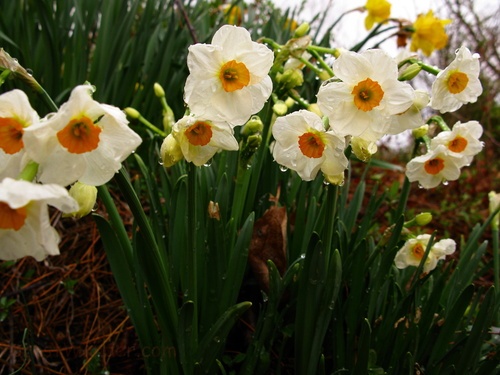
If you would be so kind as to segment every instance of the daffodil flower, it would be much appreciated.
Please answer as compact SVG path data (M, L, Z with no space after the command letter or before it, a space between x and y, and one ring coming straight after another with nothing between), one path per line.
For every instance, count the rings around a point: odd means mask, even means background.
M186 161L191 162L198 166L205 165L219 150L238 150L238 143L234 136L232 127L225 122L208 120L203 117L191 115L185 116L175 123L172 129L172 135L178 144Z
M45 120L26 129L24 138L28 155L40 165L38 179L44 183L54 183L64 186L70 185L77 180L88 185L99 186L109 181L121 166L121 162L131 154L142 141L140 137L128 127L128 122L125 115L119 108L94 101L91 95L94 90L89 84L75 87L68 101L62 105L58 112Z
M460 108L463 104L474 103L482 92L482 87L479 78L480 67L478 54L472 54L466 47L462 46L456 53L456 57L447 68L441 71L437 76L432 86L430 106L434 109L438 110L442 113L455 111Z
M60 238L57 232L50 224L48 204L64 212L72 212L78 210L78 203L70 197L67 190L60 186L52 184L41 185L21 180L15 180L8 177L0 181L0 260L15 260L27 256L33 256L38 262L44 259L49 255L59 255L58 245Z
M272 90L272 81L268 74L273 63L274 53L264 45L252 41L249 32L243 28L224 24L215 34L212 40L212 44L196 44L189 47L187 62L190 73L186 81L184 99L192 113L211 119L225 121L235 126L244 124L252 115L260 111L271 94Z
M428 10L427 14L420 14L417 18L413 25L414 32L411 36L412 40L410 48L411 51L417 51L420 49L428 57L435 50L441 49L445 47L448 41L448 37L445 31L445 26L452 21L447 19L442 20L435 17L432 10Z
M345 143L344 139L329 131L325 131L322 119L314 113L305 110L301 110L277 119L273 126L272 131L275 141L272 152L274 158L277 163L292 170L296 171L303 180L308 181L314 179L320 170L327 176L336 176L343 175L344 171L347 167L347 159L344 154Z
M407 240L403 246L396 255L395 260L396 268L403 269L409 266L413 266L418 267L423 259L426 249L430 240L431 236L427 234L423 234L411 239ZM433 244L430 250L423 267L423 271L427 273L436 268L438 261L445 259L446 255L449 255L455 252L456 244L454 240L450 239L445 239Z
M317 97L320 109L327 116L334 131L341 136L354 136L375 142L383 136L389 129L389 118L394 115L402 113L409 109L414 100L413 88L409 84L398 81L398 70L396 62L382 50L369 50L359 54L348 51L342 52L339 58L335 60L332 67L337 79L326 83L320 87Z
M430 150L424 155L416 157L409 161L406 167L406 175L410 182L418 181L418 182L422 187L427 189L437 187L441 182L457 180L460 175L460 168L462 164L461 158L453 155L448 152L448 148L444 145L439 145Z
M388 19L390 15L391 9L391 5L388 1L384 0L367 0L365 7L368 13L365 19L365 26L366 30L370 30L375 23L380 23Z
M405 111L401 113L391 116L389 120L390 121L390 125L387 131L387 134L395 135L403 132L407 130L412 130L422 126L424 122L422 117L421 110L427 106L430 100L429 95L426 91L420 90L414 90L414 97L412 105Z
M36 111L32 108L26 95L23 91L16 89L0 95L0 180L6 177L16 178L29 160L22 157L25 155L24 134L26 128L39 121L39 117Z
M479 139L483 132L482 126L476 121L470 121L466 123L457 122L451 131L443 131L431 140L431 148L435 148L439 145L443 145L447 148L448 152L460 159L460 167L465 166L470 164L474 156L480 152L484 145Z

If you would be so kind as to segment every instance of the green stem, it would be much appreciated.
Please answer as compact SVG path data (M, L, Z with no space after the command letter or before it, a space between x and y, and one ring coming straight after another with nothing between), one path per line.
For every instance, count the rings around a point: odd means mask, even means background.
M20 180L30 181L29 182L33 181L38 171L39 165L39 164L33 161L29 161L28 163L21 172L18 177L19 181Z
M302 57L303 56L297 56L299 57L294 57L298 60L303 64L313 71L314 71L317 76L321 75L322 71L317 66L313 64L308 60Z
M316 50L313 49L308 51L316 58L318 62L325 71L327 71L331 78L332 77L334 76L334 73L332 69L326 63L322 57Z
M139 121L148 128L154 132L158 134L163 137L166 137L167 135L168 134L154 125L141 115L138 118Z
M262 43L263 43L267 44L271 46L274 51L279 50L283 47L273 40L265 37L258 40Z
M301 106L306 109L310 107L308 106L311 105L296 92L298 91L293 90L289 90L288 93L289 96L293 99Z
M450 127L448 126L441 116L432 116L427 122L427 124L429 124L433 122L437 124L443 131L451 131Z
M187 290L185 291L186 301L190 300L194 302L192 329L191 337L192 341L191 348L197 348L198 334L198 302L197 277L198 273L197 260L197 250L196 232L201 229L198 228L199 224L197 216L197 171L198 173L197 167L192 163L188 163L188 199L187 206L188 234L191 232L187 239L188 249L187 253L188 281Z
M338 49L334 48L330 48L319 46L313 45L311 45L307 47L307 51L313 53L315 52L323 54L330 54L334 56L335 57L339 57L340 55L340 53Z
M492 228L492 244L493 250L494 272L494 286L498 297L500 294L500 269L499 236L499 228ZM500 324L500 316L499 316L497 320L497 325ZM500 315L500 311L499 314Z
M326 217L327 217L326 225L325 238L324 236L325 249L331 250L333 239L334 228L336 220L337 215L338 185L329 185L327 188Z
M438 75L441 70L438 68L428 65L421 61L417 61L418 63L424 71L428 72L436 76Z

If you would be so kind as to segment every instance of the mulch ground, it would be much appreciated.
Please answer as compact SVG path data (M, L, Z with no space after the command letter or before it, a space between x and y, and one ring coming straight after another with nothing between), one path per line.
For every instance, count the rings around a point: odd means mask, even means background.
M89 216L79 220L61 219L59 213L53 212L53 223L62 235L61 256L51 257L39 263L31 258L22 259L16 263L0 261L0 317L5 318L0 323L0 374L106 374L144 374L141 353L134 330L121 300L93 219ZM416 212L430 211L438 218L433 221L433 228L443 235L451 232L458 243L460 236L469 234L472 219L478 217L483 221L488 215L488 192L495 187L499 190L498 144L486 149L460 181L432 190L413 188L409 200L408 207ZM390 186L395 179L403 180L403 173L381 171L382 179L368 180L368 185L379 183L383 186ZM479 278L478 283L484 287L492 284L492 272ZM124 218L132 219L124 203L119 208ZM475 205L470 212L464 212L462 208ZM491 261L491 254L486 254L485 264ZM10 300L13 304L8 308L3 308ZM488 239L491 234L487 231L483 239Z

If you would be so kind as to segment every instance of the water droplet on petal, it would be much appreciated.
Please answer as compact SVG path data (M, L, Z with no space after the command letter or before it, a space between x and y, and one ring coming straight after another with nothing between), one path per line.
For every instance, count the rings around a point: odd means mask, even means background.
M212 159L210 159L204 163L203 166L206 167L210 167L212 163Z
M442 184L446 186L450 183L446 180L443 180L442 183Z
M158 161L159 165L163 166L164 164L163 160L160 158Z
M288 170L288 167L281 165L279 167L280 171L285 172Z
M325 179L324 178L323 183L325 186L331 185L330 184L330 182Z

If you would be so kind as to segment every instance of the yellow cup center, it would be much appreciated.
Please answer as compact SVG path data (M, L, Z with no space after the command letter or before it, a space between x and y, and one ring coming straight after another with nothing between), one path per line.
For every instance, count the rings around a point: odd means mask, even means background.
M420 260L422 259L425 253L425 250L422 244L418 243L417 244L413 246L411 250L414 257Z
M463 72L455 71L450 74L448 78L447 85L449 92L453 94L457 94L463 91L467 86L469 80L467 75Z
M438 174L440 171L444 169L444 160L440 158L435 158L429 160L425 162L424 167L425 171L429 174L434 175Z
M227 92L232 92L241 89L249 84L250 80L250 73L245 64L234 60L225 63L221 68L219 72L219 78L222 84L223 89Z
M7 203L0 202L0 229L12 229L16 231L22 228L25 222L27 215L27 210L26 206L15 209L11 208Z
M460 136L457 136L457 137L448 143L448 149L453 152L459 153L464 151L466 148L468 143L467 139L464 138Z
M11 155L16 153L23 149L24 145L22 139L24 131L21 123L17 120L13 118L0 118L0 148L7 154Z
M202 121L198 121L185 130L185 135L190 143L195 146L203 146L207 145L210 141L212 137L212 132L211 125L207 122Z
M310 158L320 158L323 154L325 148L325 144L319 135L313 132L308 132L303 134L299 138L298 143L302 154Z
M353 89L351 93L354 98L354 103L357 108L365 112L370 111L379 105L384 96L384 92L378 82L368 78L363 81L359 82Z
M72 119L64 128L57 133L57 137L60 144L67 149L69 153L80 154L89 152L97 148L99 143L99 135L102 130L99 126L95 125L93 121L85 116Z

